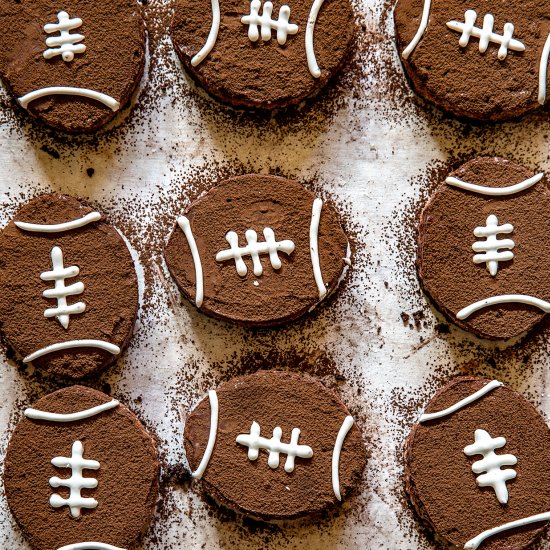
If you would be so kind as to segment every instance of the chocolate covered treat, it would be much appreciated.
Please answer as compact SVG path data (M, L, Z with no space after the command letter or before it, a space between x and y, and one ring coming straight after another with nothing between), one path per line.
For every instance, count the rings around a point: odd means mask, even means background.
M171 32L175 48L185 68L207 91L225 103L236 106L270 109L295 104L323 87L340 68L352 46L355 28L353 11L349 0L291 0L287 3L258 0L213 0L211 4L200 0L176 0Z
M96 372L113 362L130 340L138 310L138 294L137 279L132 258L124 240L115 228L102 220L102 215L72 197L47 193L32 200L21 208L0 236L0 327L6 339L23 361L51 374L79 378Z
M179 217L165 249L165 258L169 269L181 291L203 311L213 316L255 326L275 325L294 320L312 309L336 288L350 263L348 242L333 208L295 182L280 177L261 175L246 175L224 181L193 203L185 214Z
M550 51L549 2L537 0L526 0L522 2L509 2L502 0L486 0L482 2L467 2L463 0L398 0L394 13L398 50L406 71L416 92L429 101L458 116L482 120L498 121L517 117L544 105L548 100L550 80L548 66Z
M527 549L542 532L550 519L550 432L544 420L534 407L520 395L498 382L474 377L458 377L440 389L429 403L405 443L405 487L415 511L436 533L454 546L468 550L490 550Z
M425 292L446 316L461 327L483 338L506 339L519 335L532 328L550 309L550 255L547 242L550 231L550 193L543 173L536 173L509 160L485 157L470 161L451 174L430 199L421 216L418 237L418 274Z
M221 504L249 516L266 520L289 519L322 511L340 502L358 484L366 462L366 454L360 431L346 408L337 395L309 376L279 371L261 371L255 374L232 379L213 390L199 403L186 420L184 436L185 450L193 478L202 480L203 488Z
M4 465L4 488L9 508L34 550L79 549L102 549L107 550L132 547L151 522L157 498L159 466L154 442L133 413L117 401L102 393L82 386L72 386L47 395L25 411L25 418L20 421L10 439Z
M0 12L4 31L0 34L0 76L6 87L22 108L48 125L69 132L85 132L95 130L112 119L129 100L143 73L145 58L145 29L140 4L135 0L114 0L99 2L84 0L67 0L61 4L47 0L0 0Z

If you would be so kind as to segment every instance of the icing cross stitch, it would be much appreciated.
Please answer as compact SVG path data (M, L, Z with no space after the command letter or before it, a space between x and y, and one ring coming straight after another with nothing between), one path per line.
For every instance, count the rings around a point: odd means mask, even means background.
M281 6L279 13L279 19L274 21L271 17L273 8L272 2L266 1L263 7L262 15L259 14L261 4L261 0L252 0L250 7L250 14L242 17L241 22L246 25L249 25L248 34L249 39L253 42L257 42L261 34L262 41L267 41L271 40L272 29L277 31L277 41L280 46L286 43L288 34L293 35L298 32L298 25L289 22L290 12L290 7L286 5Z
M514 253L510 251L516 246L512 239L506 239L498 240L497 235L501 233L509 234L513 232L514 228L512 224L498 225L498 218L494 215L489 215L486 221L486 226L482 227L476 227L473 234L477 237L486 237L486 241L477 241L472 245L472 249L476 252L483 252L472 257L475 264L486 263L488 271L493 277L497 274L499 261L509 261L514 258ZM499 251L499 249L508 249L504 251Z
M44 51L43 56L46 59L51 59L60 54L65 62L72 62L75 54L85 53L86 45L78 43L86 38L80 34L71 34L70 31L80 27L83 21L79 18L69 18L68 12L62 11L57 14L58 19L58 23L51 23L44 26L45 32L49 34L60 32L60 36L54 36L46 38L46 45L50 48Z

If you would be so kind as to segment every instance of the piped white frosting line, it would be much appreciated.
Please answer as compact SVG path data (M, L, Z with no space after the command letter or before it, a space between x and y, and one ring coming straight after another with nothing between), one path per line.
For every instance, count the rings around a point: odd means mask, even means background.
M100 220L101 218L101 214L97 212L91 212L78 219L63 223L50 225L46 224L37 224L15 221L15 225L20 229L25 231L32 232L52 233L63 232L75 229Z
M305 34L305 46L308 68L311 74L315 78L319 78L321 75L321 71L317 63L314 48L313 39L316 21L324 0L315 0L311 8L308 19Z
M327 292L322 276L320 265L320 262L318 246L318 234L320 221L320 217L323 204L322 199L316 198L313 203L310 230L310 252L314 278L319 291L319 299L321 300L326 296Z
M197 307L201 307L204 297L204 289L202 265L198 248L191 229L189 220L184 216L177 217L177 223L184 233L191 251L192 256L195 268L195 277L196 281L195 285L196 289L195 303Z
M191 59L191 65L194 67L200 64L210 53L216 43L219 30L221 18L219 0L211 0L212 16L212 22L210 31L206 42L199 52Z
M35 90L19 98L18 101L21 106L26 109L31 102L40 98L52 95L72 95L90 98L102 103L108 107L113 111L118 111L120 108L120 103L112 97L106 94L85 88L69 87L47 87L41 89Z
M35 420L43 420L62 423L78 421L95 416L103 412L114 408L119 405L119 401L113 399L113 400L91 408L73 413L67 414L54 413L31 408L27 408L24 412L25 417Z
M431 0L424 0L423 11L420 24L418 29L415 35L412 40L408 45L402 52L402 56L406 61L409 57L415 49L425 32L428 25L430 12L431 8Z
M126 550L106 543L96 542L88 541L90 542L83 542L71 544L59 548L56 550Z
M541 299L527 295L518 295L513 294L509 295L500 295L487 298L476 302L460 310L457 314L457 318L461 320L468 317L478 310L495 305L510 303L520 303L537 307L546 313L550 313L550 303Z
M452 414L470 404L478 400L496 388L503 386L502 382L494 380L487 384L481 389L451 406L441 411L433 413L422 414L419 419L419 423L425 422L447 416Z
M51 353L68 349L83 347L101 349L117 356L121 351L119 347L111 343L99 340L86 339L84 340L75 340L57 343L47 346L32 353L23 359L23 363L28 363L33 361L38 358Z
M466 542L464 549L467 550L476 550L482 543L486 539L502 532L513 529L540 522L550 521L550 512L543 513L527 517L498 526L487 530L478 535L474 538Z
M348 433L354 424L354 420L352 416L347 416L344 420L337 435L332 456L332 485L334 493L338 501L342 500L340 491L339 472L340 457L344 441Z
M215 390L209 390L208 394L210 403L211 414L210 423L210 428L207 446L198 468L191 474L194 479L200 479L206 470L212 454L216 440L218 424L219 405L217 395Z
M546 101L547 89L547 71L550 55L550 34L549 34L545 43L541 56L539 72L539 87L538 102L542 105L544 105Z
M512 186L493 188L466 182L454 177L449 177L444 181L449 185L484 195L493 196L505 196L517 193L525 190L539 182L544 177L544 173L540 173L532 177Z

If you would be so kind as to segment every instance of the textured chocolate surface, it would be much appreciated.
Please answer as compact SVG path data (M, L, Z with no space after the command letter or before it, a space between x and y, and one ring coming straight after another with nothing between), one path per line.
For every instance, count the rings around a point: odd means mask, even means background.
M219 418L216 442L213 453L202 480L204 488L220 503L244 514L264 519L287 519L321 511L338 503L332 487L331 464L334 444L342 423L349 413L339 398L312 377L278 371L261 371L253 375L235 378L219 386L216 391L219 403ZM293 427L301 429L298 444L309 445L313 451L312 458L296 458L294 472L288 473L284 471L285 454L281 454L279 468L269 468L267 461L268 452L260 449L257 461L249 461L247 447L236 443L238 434L249 434L253 420L260 425L262 437L271 438L273 430L277 426L282 429L282 442L289 442ZM210 404L207 396L199 403L186 420L184 438L186 454L190 468L196 470L204 453L210 430ZM343 498L357 485L366 461L366 453L359 428L354 423L344 442L339 464L341 494Z
M519 394L506 387L498 387L473 403L448 416L415 425L405 444L405 488L416 511L442 538L459 547L485 530L532 515L550 511L550 432L544 420L534 407ZM518 463L512 468L517 472L517 478L507 482L509 497L508 504L499 504L492 487L478 487L471 465L484 457L480 455L468 457L462 449L474 442L475 429L484 429L494 438L504 436L507 445L495 451L497 455L514 454ZM490 380L472 377L458 377L438 391L426 407L425 412L430 413L441 411L483 388ZM487 539L481 546L482 550L518 549L527 548L545 528L546 523L537 523L526 527L511 530Z

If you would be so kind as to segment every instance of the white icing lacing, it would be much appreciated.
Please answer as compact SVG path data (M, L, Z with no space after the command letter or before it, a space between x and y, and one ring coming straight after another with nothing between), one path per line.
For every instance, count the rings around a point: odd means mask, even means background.
M177 217L177 223L184 233L191 251L195 269L195 288L196 286L195 295L195 303L197 307L201 307L204 297L204 285L202 265L198 248L191 229L189 220L184 216Z
M441 411L433 413L422 414L419 419L420 423L441 418L451 414L476 401L491 391L504 385L495 379L487 384L482 388L474 393L451 406Z
M498 526L487 530L483 532L467 542L464 547L465 550L476 550L483 542L485 540L490 537L505 531L540 522L550 521L550 512L543 513L527 517Z
M253 272L255 276L261 276L263 272L263 268L259 256L268 254L271 265L275 270L281 269L282 265L281 261L278 255L279 251L289 255L294 251L295 245L291 240L276 241L274 231L267 226L263 231L265 242L257 242L257 233L253 230L247 230L244 235L248 244L244 247L239 247L239 241L237 233L230 231L226 234L226 239L230 246L229 249L218 252L216 256L216 261L222 262L234 259L237 272L242 278L246 275L248 270L242 257L250 256L253 263Z
M516 246L512 239L498 239L497 235L503 233L508 234L513 232L514 228L512 224L498 225L498 218L494 215L488 215L485 227L476 227L474 230L474 236L487 239L484 241L477 241L472 246L473 251L483 253L473 255L473 260L474 264L485 263L490 275L494 277L498 271L500 261L508 261L514 259L514 253L510 251ZM509 249L501 252L500 249Z
M549 34L546 41L541 54L540 64L539 71L539 87L538 102L542 105L544 105L546 101L547 89L547 71L550 55L550 34Z
M272 20L273 3L267 0L263 6L262 15L258 14L261 7L261 0L252 0L250 7L250 13L241 18L241 24L249 25L248 32L248 37L253 42L257 42L261 35L262 42L271 40L272 29L277 31L277 41L280 46L286 43L288 35L295 35L298 31L298 25L289 23L290 8L287 4L280 7L278 20Z
M505 196L514 194L525 190L536 184L544 177L544 173L540 173L532 177L519 183L505 187L489 187L466 182L454 177L449 177L444 181L449 185L488 196Z
M59 548L56 550L125 550L125 549L108 544L99 542L87 541L88 542L83 542L71 544Z
M495 305L510 303L520 303L537 307L546 313L550 313L550 303L541 299L527 295L500 295L484 299L474 303L464 308L457 313L457 318L461 320L465 319L477 311L481 309Z
M249 434L241 434L237 436L236 441L239 444L248 447L248 459L253 462L259 458L259 449L264 449L269 451L268 460L268 466L275 470L279 465L281 453L287 455L284 467L285 472L290 473L294 471L295 465L295 457L306 458L310 458L314 455L312 448L306 445L302 445L298 444L300 433L298 428L292 428L290 443L286 444L281 442L282 430L279 426L274 428L272 437L268 439L260 435L260 425L253 420Z
M49 34L60 32L60 36L50 37L46 38L46 45L50 48L44 51L43 57L47 59L60 55L65 62L73 61L75 54L85 53L86 45L78 43L86 38L80 34L70 34L70 31L80 27L83 21L79 18L70 19L67 12L62 11L57 14L58 23L50 24L46 24L44 27L45 32Z
M19 98L18 101L21 106L26 109L31 102L40 98L52 95L71 95L84 97L95 100L107 106L113 111L118 111L120 108L120 104L116 99L106 94L85 88L58 86L54 87L47 87L33 91Z
M338 501L342 500L340 488L339 475L339 469L340 457L344 441L348 433L351 429L354 423L353 417L347 416L344 420L337 435L333 450L331 471L332 475L332 485L334 493Z
M67 231L82 227L90 223L98 221L101 219L101 214L97 212L91 212L82 217L71 221L58 224L38 224L16 221L14 223L20 230L31 232L54 233Z
M489 486L493 488L498 500L502 504L507 504L509 497L506 482L515 478L517 474L515 470L511 469L500 470L502 466L511 466L517 464L517 458L512 454L496 455L495 450L506 446L506 439L503 437L492 438L488 432L482 429L476 429L474 435L475 439L474 443L465 447L463 452L468 456L483 455L483 459L477 461L472 464L472 470L475 474L479 474L476 479L477 486L484 487Z
M402 52L402 56L404 59L408 59L415 49L420 41L425 32L428 25L430 12L431 8L431 0L424 0L423 11L420 24L418 29L415 35L412 40L408 45Z
M314 44L313 39L316 21L324 0L314 0L313 4L311 8L306 27L305 38L305 43L306 57L309 71L314 78L319 78L321 75L321 71L317 63L314 48Z
M490 14L485 14L482 28L476 27L477 13L473 10L466 10L464 18L466 22L450 21L446 24L450 29L462 33L458 43L463 48L467 46L472 36L479 39L479 51L485 54L490 42L492 42L500 45L497 56L499 60L504 60L508 54L508 49L515 51L521 52L525 50L525 45L518 40L512 38L514 30L514 25L508 21L504 26L504 31L502 35L497 34L493 32L494 24L494 17Z
M81 472L85 469L97 470L101 467L99 461L83 459L83 444L79 441L75 441L72 446L72 453L71 457L54 457L51 461L52 465L58 468L71 468L71 476L67 479L61 479L56 476L49 479L50 486L54 488L63 487L69 488L70 492L69 497L66 499L55 493L50 496L50 505L55 508L64 506L68 506L72 517L80 517L82 508L93 509L97 507L98 503L96 499L81 497L81 490L96 488L98 484L97 478L89 477L83 477Z
M206 449L199 465L197 469L191 474L193 478L200 479L204 473L208 465L215 445L218 425L219 405L217 395L214 389L208 392L211 413L210 420L210 427L208 440Z
M115 400L110 401L88 409L68 414L54 413L31 408L27 408L24 412L25 417L35 420L42 420L54 422L59 422L63 423L68 422L73 422L89 418L119 406L119 401Z
M320 217L323 204L322 199L316 198L313 203L310 230L310 253L314 277L319 293L319 299L321 300L327 295L327 290L323 280L320 263L318 244L318 234L320 221Z
M47 308L44 312L44 317L48 318L55 317L64 328L68 328L71 315L84 313L86 307L85 303L79 302L69 305L67 303L67 297L82 294L84 290L84 285L81 281L65 287L65 279L78 276L80 272L79 268L75 266L64 267L63 254L60 247L54 247L51 251L52 267L52 271L42 272L40 278L44 281L54 281L54 288L43 291L43 296L48 299L57 299L57 307L53 308Z
M87 339L82 340L75 340L57 343L47 346L36 351L27 356L23 360L24 363L28 363L33 361L42 356L59 351L75 348L86 347L101 349L117 356L121 351L118 346L109 342L99 340Z
M216 42L219 30L221 18L219 0L211 0L212 20L211 28L206 42L199 52L191 59L191 65L194 67L200 64L211 52Z

